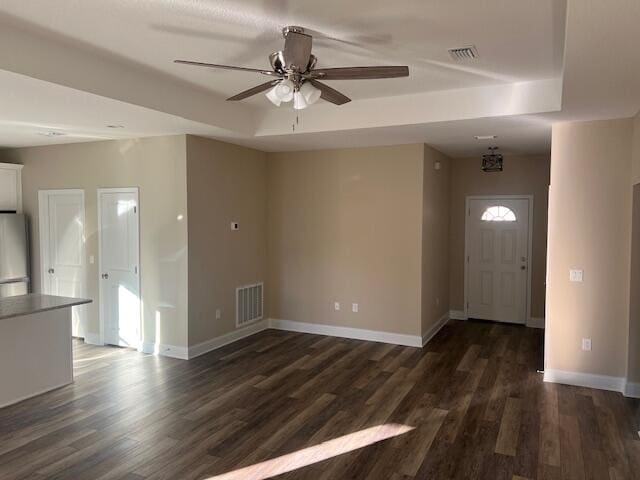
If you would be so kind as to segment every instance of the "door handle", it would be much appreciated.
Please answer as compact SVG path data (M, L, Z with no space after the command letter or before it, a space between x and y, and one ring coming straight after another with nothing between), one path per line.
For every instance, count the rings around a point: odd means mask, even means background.
M49 268L48 271L49 274L54 274L55 272L56 271L52 268Z
M105 273L100 276L104 279L108 279L109 277L108 273Z

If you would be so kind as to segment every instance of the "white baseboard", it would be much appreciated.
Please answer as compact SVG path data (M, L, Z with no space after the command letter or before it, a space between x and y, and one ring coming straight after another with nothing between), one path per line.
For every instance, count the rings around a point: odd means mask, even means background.
M386 343L414 347L422 347L422 337L418 335L409 335L347 327L324 325L278 319L270 319L269 324L270 328L289 331L339 337L346 338Z
M445 313L428 332L423 333L422 340L422 345L423 347L440 331L449 320L450 316L449 312Z
M191 359L209 352L239 340L255 334L268 328L269 328L269 321L265 319L244 328L236 330L221 336L189 347L188 352L188 358Z
M625 393L626 378L601 375L589 374L558 370L553 370L545 369L544 378L544 382L557 383L592 388L596 389L607 390Z
M187 360L189 358L188 353L188 348L186 347L177 346L165 344L160 344L152 342L143 342L138 350L144 353L151 354L160 355L169 357L174 358Z
M449 314L449 318L453 320L468 320L468 317L464 311L456 310L450 310Z
M640 383L626 382L625 383L624 394L626 397L639 398L640 398Z
M23 401L43 394L64 387L74 382L72 381L70 382L65 382L58 385L44 388L32 393L16 398L10 400L4 403L0 404L0 409L10 406Z
M545 327L545 318L543 317L531 317L527 320L526 325L527 327L534 328L544 329Z
M96 334L89 333L85 333L84 336L84 342L88 344L103 346L104 344L100 337L100 335Z

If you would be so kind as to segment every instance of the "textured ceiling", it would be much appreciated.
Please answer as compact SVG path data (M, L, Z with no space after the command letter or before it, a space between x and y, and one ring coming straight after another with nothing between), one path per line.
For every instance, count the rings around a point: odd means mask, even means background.
M540 0L503 0L463 1L441 0L370 1L198 0L113 0L106 2L71 0L4 0L0 5L0 102L0 146L21 146L108 138L187 133L203 135L271 151L425 142L453 156L474 155L488 146L473 139L473 135L498 134L497 144L508 153L548 153L552 123L632 116L640 109L640 59L629 45L640 44L640 3L636 0ZM261 95L244 102L224 102L224 98L265 80L247 73L201 69L173 64L172 59L179 58L266 68L268 52L282 48L281 26L294 23L310 29L314 36L314 51L321 66L408 64L412 73L409 78L368 81L332 82L332 86L351 96L354 101L339 108L322 101L299 114L287 107L275 108ZM481 59L457 64L447 56L448 47L476 44ZM60 137L44 137L38 134L47 129L67 133ZM121 124L123 129L107 129L106 124Z
M207 89L223 98L263 81L262 77L249 73L211 70L173 64L172 59L182 58L260 68L268 67L268 54L283 47L281 27L292 24L307 27L314 35L314 53L319 59L318 66L336 66L408 64L411 71L410 79L340 82L339 88L354 99L370 98L557 77L561 74L564 27L563 3L556 0L519 1L505 0L461 1L441 0L404 0L400 3L376 0L343 1L337 0L310 1L306 0L198 0L144 1L114 0L106 2L67 0L4 0L0 5L0 15L26 29L56 40L63 38L114 57L146 67ZM481 58L469 65L459 64L450 59L446 49L475 43ZM271 106L262 95L250 101L267 109Z

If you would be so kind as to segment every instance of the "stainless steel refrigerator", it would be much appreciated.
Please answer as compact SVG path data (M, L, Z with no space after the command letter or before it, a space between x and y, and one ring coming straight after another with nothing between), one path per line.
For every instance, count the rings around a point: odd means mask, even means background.
M0 297L5 297L26 294L29 290L29 263L28 246L27 223L25 215L9 213L0 213Z

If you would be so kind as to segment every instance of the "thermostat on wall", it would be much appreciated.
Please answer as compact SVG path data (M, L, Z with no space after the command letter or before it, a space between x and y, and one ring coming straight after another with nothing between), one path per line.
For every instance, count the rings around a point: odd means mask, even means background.
M239 224L235 222L231 222L231 230L239 230Z

